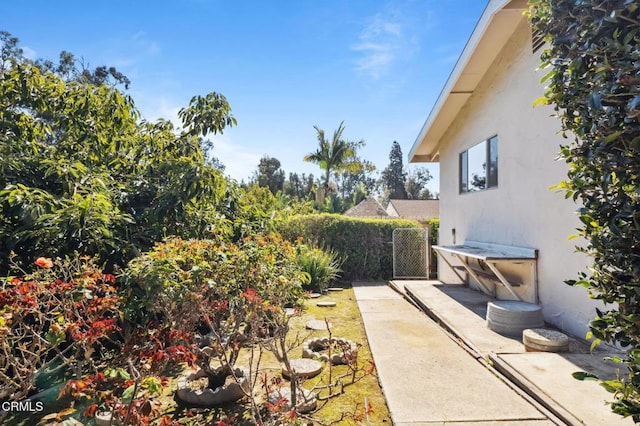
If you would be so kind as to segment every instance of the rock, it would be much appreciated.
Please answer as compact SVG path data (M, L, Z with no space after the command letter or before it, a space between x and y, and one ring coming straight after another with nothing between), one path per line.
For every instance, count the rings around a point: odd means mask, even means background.
M336 292L343 291L343 288L341 287L329 287L327 290L331 292Z
M329 323L328 323L324 320L311 320L306 323L306 327L307 329L316 330L327 330L331 328L333 324Z
M317 375L322 371L323 365L319 362L315 360L303 358L301 359L293 359L289 360L289 364L298 377L303 378L308 378L313 377ZM287 369L285 365L282 366L282 376L288 379L291 377L291 373Z
M332 301L325 301L323 302L319 302L318 301L317 306L322 307L334 307L336 306L336 302Z
M299 387L296 390L297 397L296 398L296 411L303 414L311 412L317 408L317 398L316 394L309 390ZM285 410L291 410L291 391L290 387L282 387L269 392L269 403L275 404L282 399L286 399Z

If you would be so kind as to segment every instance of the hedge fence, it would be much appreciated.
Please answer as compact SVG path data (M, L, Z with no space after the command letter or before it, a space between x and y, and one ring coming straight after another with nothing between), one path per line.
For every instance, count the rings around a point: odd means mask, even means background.
M333 214L315 214L295 216L280 224L279 232L286 238L292 240L302 237L303 242L334 251L345 260L342 269L341 281L384 279L391 279L393 270L392 233L395 228L413 228L422 226L418 221L404 219L370 219L354 218Z

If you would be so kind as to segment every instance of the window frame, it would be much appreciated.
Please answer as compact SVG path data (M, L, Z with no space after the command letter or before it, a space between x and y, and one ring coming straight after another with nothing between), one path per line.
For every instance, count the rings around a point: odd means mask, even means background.
M498 139L498 135L496 134L481 141L459 153L458 160L458 188L459 194L463 194L475 192L480 192L489 189L497 188L499 181L499 172ZM484 164L484 187L475 189L470 188L469 151L481 145L485 143Z

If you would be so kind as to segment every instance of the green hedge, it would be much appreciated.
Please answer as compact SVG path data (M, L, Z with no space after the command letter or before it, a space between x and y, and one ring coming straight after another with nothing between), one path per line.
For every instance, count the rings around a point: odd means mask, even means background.
M439 232L440 219L438 218L428 219L427 223L429 227L429 237L431 246L438 244ZM432 249L431 252L430 273L430 277L433 278L437 277L437 266L438 262L437 259L437 252Z
M427 224L429 225L430 233L430 239L431 245L434 245L438 244L438 235L439 231L440 219L438 218L428 219Z
M302 237L306 243L310 243L322 248L331 249L345 259L342 269L341 279L345 281L357 280L388 279L392 277L393 260L392 247L392 233L395 228L408 228L421 226L417 221L402 219L366 219L354 218L333 214L296 215L281 224L279 230L285 238L292 240Z

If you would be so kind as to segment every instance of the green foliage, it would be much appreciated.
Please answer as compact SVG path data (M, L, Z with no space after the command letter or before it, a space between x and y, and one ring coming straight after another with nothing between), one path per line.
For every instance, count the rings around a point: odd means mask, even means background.
M640 361L636 354L640 348L640 258L637 251L640 246L640 95L640 6L637 1L620 0L602 1L555 0L557 1L531 1L530 17L535 28L541 32L549 43L542 56L542 65L550 69L543 80L547 85L545 96L537 102L553 105L562 124L567 143L561 147L561 156L569 166L568 179L557 186L566 191L566 197L582 203L579 233L586 241L586 246L577 248L594 259L589 273L583 273L567 283L588 288L591 297L604 301L607 310L597 310L597 316L590 324L591 333L598 339L631 348L623 362L629 367L629 377L620 379L619 385L606 387L616 395L612 406L614 411L640 422Z
M285 179L285 172L280 168L281 164L279 160L273 157L263 156L259 161L257 173L256 171L252 180L260 187L266 187L274 194L283 190Z
M325 292L330 283L339 279L343 261L338 254L331 250L323 250L319 248L303 245L298 248L297 263L302 271L308 274L308 283L304 286L312 291Z
M77 250L83 254L97 255L100 262L120 265L166 236L207 237L214 228L229 228L233 190L220 171L207 163L198 133L221 132L224 127L236 123L223 96L215 94L195 98L180 114L185 130L178 133L170 122L160 120L154 124L138 120L139 115L131 99L112 86L69 81L45 67L40 67L22 57L14 42L3 46L3 65L0 69L0 213L0 270L7 270L9 253L14 251L25 265L41 254L60 258Z
M407 175L404 169L402 151L399 143L394 140L389 156L390 163L382 172L381 179L383 188L385 189L385 197L387 200L392 199L407 199L408 195L405 187Z
M315 182L313 174L307 175L303 173L300 177L297 173L290 173L288 180L286 180L283 186L283 191L285 195L297 198L297 199L302 201L307 200L311 200L313 197L313 191L315 186Z
M394 228L420 227L419 223L413 220L397 219L360 219L331 214L297 215L281 223L278 229L286 239L294 240L301 236L305 242L320 247L324 247L334 252L344 260L342 267L342 279L347 281L361 279L382 279L391 278L393 270L392 236Z
M35 263L40 268L33 272L20 269L11 270L17 275L0 278L0 379L0 400L21 400L30 394L36 387L39 372L54 364L79 379L82 375L95 370L100 361L94 355L99 346L104 352L101 356L108 356L107 347L119 328L118 322L121 299L114 286L115 279L113 275L105 274L89 259L76 257L54 262L47 258L39 258ZM5 413L0 413L0 422Z
M268 188L254 185L244 188L240 188L236 194L234 210L234 221L233 226L236 233L236 238L253 233L268 232L272 231L278 227L278 223L296 214L308 214L314 211L311 202L307 201L300 201L296 198L278 192L274 195Z
M438 243L438 236L439 232L440 220L439 218L428 219L429 232L429 236L431 245L437 245Z
M306 278L296 263L296 251L293 245L274 235L254 235L235 243L223 238L207 240L191 240L173 239L158 244L150 251L131 261L123 276L123 292L126 301L125 316L129 321L139 324L146 324L158 321L174 332L193 336L197 332L214 334L219 340L219 351L213 355L226 365L233 365L249 330L245 327L250 321L255 322L256 316L285 317L283 309L286 304L297 304L302 294L302 283ZM212 355L196 351L201 368L208 372Z
M362 169L363 166L357 156L357 150L364 145L364 141L359 141L355 142L342 140L342 134L344 130L344 122L341 122L338 128L333 134L332 140L328 140L325 136L325 131L314 125L317 135L318 143L318 147L316 151L305 156L304 161L312 162L318 165L325 172L323 185L326 191L330 188L329 184L332 173L338 173L344 171L350 171L355 172Z
M409 199L430 199L434 198L434 195L427 186L429 181L433 178L427 168L423 167L419 167L412 170L413 171L408 172L405 187Z
M191 100L188 107L181 109L177 114L182 121L186 134L190 136L197 136L201 135L205 136L209 133L215 134L222 133L225 127L237 124L235 117L232 116L230 107L225 97L217 93L213 92L203 96L194 96Z

